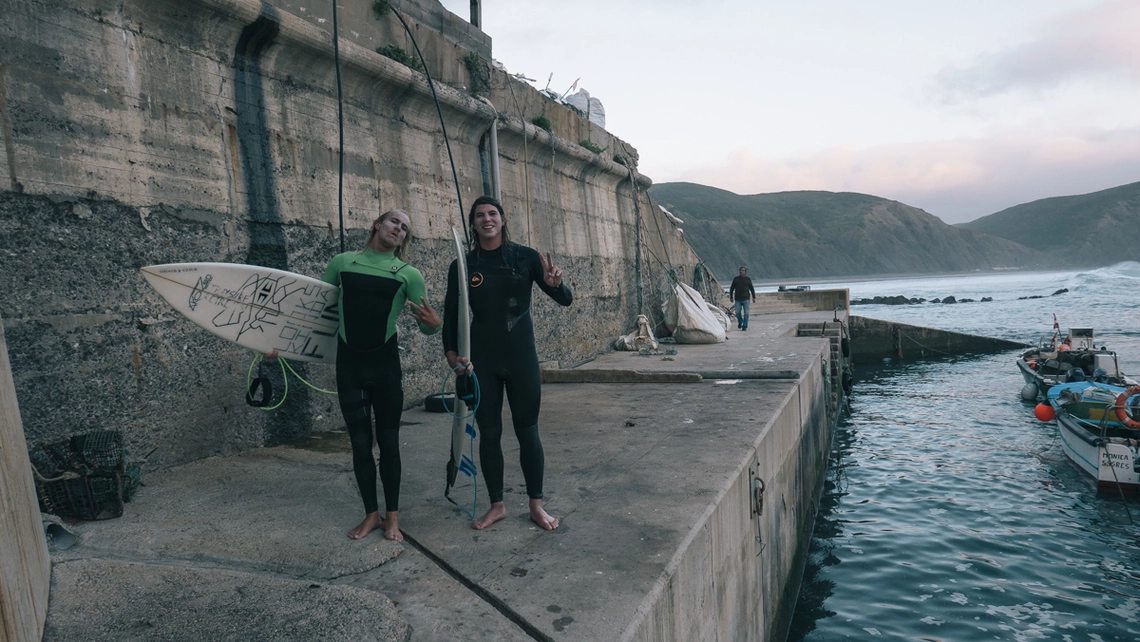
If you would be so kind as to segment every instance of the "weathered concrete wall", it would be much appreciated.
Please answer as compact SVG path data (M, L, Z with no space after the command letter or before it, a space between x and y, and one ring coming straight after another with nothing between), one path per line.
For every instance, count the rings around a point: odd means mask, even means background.
M247 406L243 398L252 354L203 331L176 314L146 285L137 268L164 262L213 261L260 264L317 276L340 247L338 204L338 107L331 37L324 24L255 0L12 0L0 29L0 187L0 302L26 434L32 443L95 428L122 429L130 453L148 454L151 468L278 442L342 425L335 398L309 390L293 379L283 408L269 413ZM450 86L436 84L465 207L488 187L487 131L498 118L503 198L512 238L554 254L577 298L568 311L538 296L534 310L540 359L572 364L588 359L631 328L639 311L657 316L670 274L690 283L699 259L644 193L649 180L576 142L591 136L613 149L621 142L500 72L487 91L496 107ZM351 41L360 33L341 38L344 103L344 226L347 249L362 247L366 227L380 213L396 206L410 212L416 236L407 259L425 274L430 301L441 304L451 251L449 229L463 218L427 77ZM421 337L407 318L400 328L407 404L437 390L444 375L439 337ZM438 68L460 85L467 66L453 58L480 47L437 32L409 14L424 54L454 57ZM319 387L334 388L333 368L309 365L299 371ZM529 123L540 104L551 116L553 134ZM367 15L371 2L344 3L346 16ZM278 372L268 372L278 392L283 388ZM375 30L395 37L390 23Z
M780 300L795 302L810 310L827 311L837 311L840 317L849 310L849 289L829 289L827 290L790 291L772 293Z
M42 637L47 613L51 567L45 537L8 359L4 329L0 325L0 642L38 642Z
M741 460L738 473L698 522L699 526L671 560L667 574L647 597L636 618L621 637L626 641L698 640L783 641L794 608L818 500L829 457L833 424L827 415L827 384L822 365L830 350L828 342L820 340L818 358L759 435L754 448ZM761 480L763 490L757 495L756 477Z
M466 83L462 58L469 52L488 60L491 58L492 39L462 16L449 12L436 0L387 0L388 6L399 11L415 38L414 44L398 18L389 10L381 13L374 0L344 0L337 4L337 30L341 38L372 51L390 45L398 46L410 55L415 56L415 44L419 45L432 77L456 88ZM295 0L267 0L268 4L295 15L331 34L333 29L332 3L317 3Z
M885 358L904 359L931 358L964 354L986 354L1028 347L1023 343L916 326L851 315L850 320L851 344L851 361L865 363Z

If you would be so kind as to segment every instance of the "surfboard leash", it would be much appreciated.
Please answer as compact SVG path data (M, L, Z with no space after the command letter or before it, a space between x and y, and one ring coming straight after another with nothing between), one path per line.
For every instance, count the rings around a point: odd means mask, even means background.
M281 357L277 358L284 384L284 390L281 398L275 405L269 405L272 400L272 386L263 369L264 359L262 355L256 354L249 367L247 374L247 383L246 400L248 404L263 410L274 410L280 407L287 397L289 389L288 378L286 370L303 383L314 390L327 394L336 394L336 391L326 390L316 386L297 373L285 358ZM253 378L253 370L256 365L259 371L257 378ZM262 394L260 400L256 396L260 390Z
M477 468L474 462L474 444L476 433L472 424L466 420L475 415L481 399L478 378L472 375L459 375L458 372L466 369L467 365L460 365L450 370L443 382L441 393L445 395L448 383L454 374L456 378L456 402L462 401L470 406L472 411L461 416L453 411L445 401L443 405L448 414L457 420L464 421L466 434L469 439L469 454L462 455L459 462L455 462L449 457L447 481L445 488L445 498L474 520L477 509ZM451 498L450 493L457 473L462 473L472 480L473 494L471 511Z
M478 378L473 375L464 375L469 385L461 383L461 376L455 372L466 367L461 365L451 370L445 378L441 390L441 396L446 397L447 385L452 375L456 375L456 397L472 408L470 412L462 416L456 414L444 403L444 407L448 414L456 419L465 420L474 416L481 400L481 396Z
M445 487L445 498L467 515L470 519L474 520L477 509L477 491L478 487L477 478L477 469L474 463L474 442L476 434L472 425L465 422L465 432L469 438L469 455L463 455L455 470L456 474L460 472L471 479L473 491L472 506L470 511L450 497L450 491L455 479L449 474L449 482ZM449 467L454 464L449 461Z
M257 359L251 362L250 367L247 373L247 379L246 402L251 406L261 408L268 406L272 399L273 394L271 382L266 376L263 368ZM258 377L251 380L252 371L255 364L258 364ZM256 396L260 390L262 396L259 400Z

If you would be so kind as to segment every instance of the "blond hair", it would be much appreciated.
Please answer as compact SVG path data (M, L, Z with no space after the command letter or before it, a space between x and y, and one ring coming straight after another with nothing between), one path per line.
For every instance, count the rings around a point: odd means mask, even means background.
M394 254L398 259L402 257L413 235L410 216L404 210L394 209L386 212L381 215L371 224L369 234L366 243L366 248L370 247L373 239L378 230L378 225L394 214L399 213L404 214L408 219L408 231L400 245L395 248Z

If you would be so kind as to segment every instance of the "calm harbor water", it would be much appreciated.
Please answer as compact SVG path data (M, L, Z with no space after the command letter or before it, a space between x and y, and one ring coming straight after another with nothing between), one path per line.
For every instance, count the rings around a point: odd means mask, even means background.
M1054 424L1039 423L1018 395L1023 382L1014 364L1017 351L994 355L858 364L849 411L839 425L804 580L789 640L811 642L890 639L938 641L1009 640L1140 641L1140 500L1096 493L1090 481L1064 457ZM988 303L855 306L856 315L1033 343L1051 333L1054 312L1062 327L1095 327L1098 342L1118 352L1124 372L1140 376L1140 262L1089 271L821 284L812 288L848 287L853 299L877 296L994 298Z

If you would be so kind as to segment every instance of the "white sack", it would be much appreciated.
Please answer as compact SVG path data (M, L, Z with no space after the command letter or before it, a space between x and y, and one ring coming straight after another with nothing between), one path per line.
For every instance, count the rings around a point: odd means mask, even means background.
M614 344L614 349L627 351L656 350L659 346L649 325L649 321L645 315L639 315L637 319L638 323L638 330L617 339Z
M562 98L563 103L574 107L580 111L591 122L600 127L605 128L605 110L600 100L590 96L589 92L583 89Z
M677 343L698 344L718 343L726 341L726 329L708 308L708 304L697 291L681 283L676 283L673 294L662 307L665 317L665 322L672 330L672 335Z
M711 303L706 303L708 309L713 316L721 322L726 332L729 330L730 324L730 320L723 310L717 306Z

